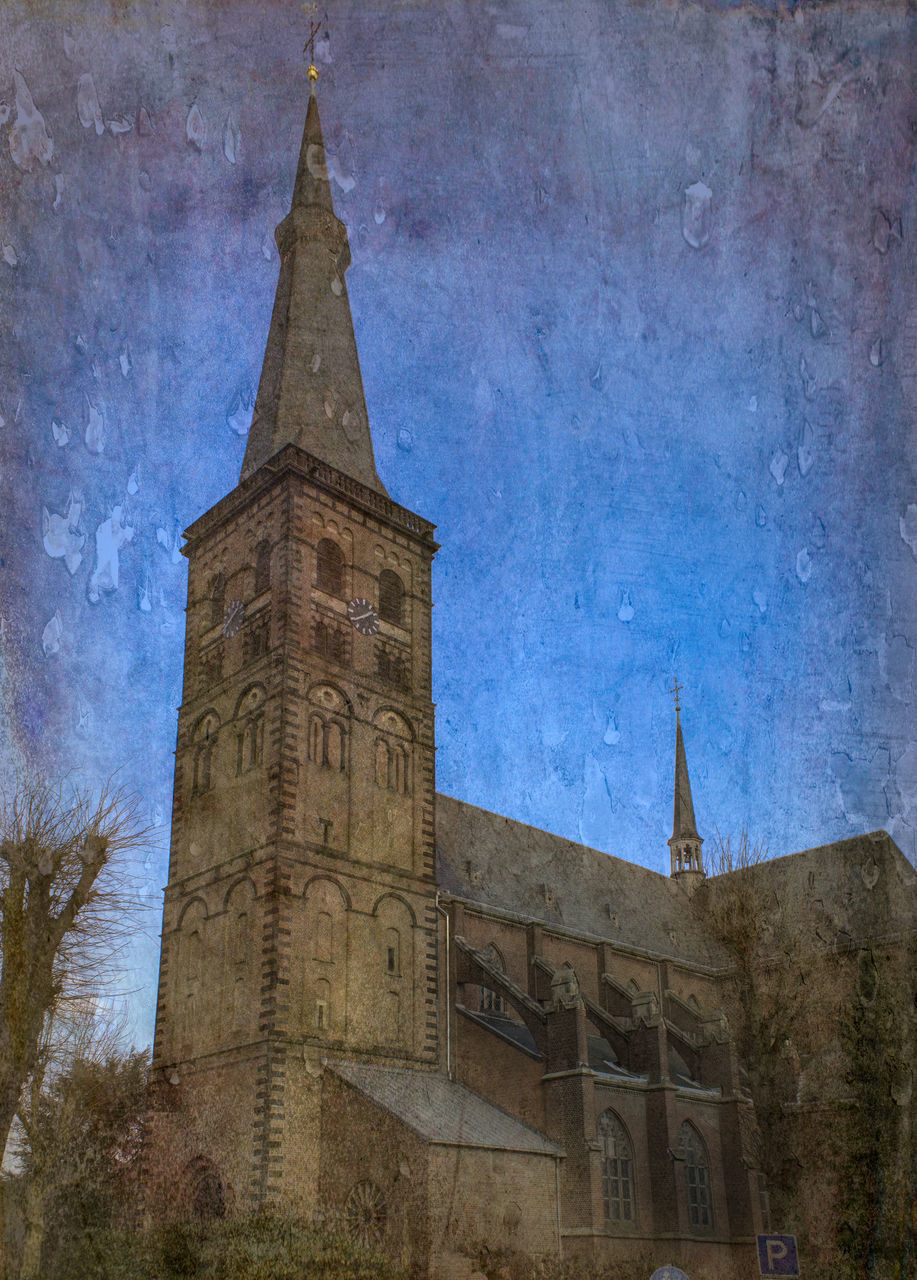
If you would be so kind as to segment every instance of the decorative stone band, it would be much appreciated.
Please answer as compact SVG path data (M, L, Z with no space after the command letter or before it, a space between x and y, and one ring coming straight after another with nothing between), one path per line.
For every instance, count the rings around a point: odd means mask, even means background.
M331 494L342 497L368 514L378 516L390 525L425 543L434 552L439 548L433 537L436 526L397 504L386 496L341 472L294 444L287 444L243 479L240 484L185 531L186 545L181 550L187 555L191 544L211 534L213 530L248 505L254 492L273 483L280 473L289 470L304 476Z

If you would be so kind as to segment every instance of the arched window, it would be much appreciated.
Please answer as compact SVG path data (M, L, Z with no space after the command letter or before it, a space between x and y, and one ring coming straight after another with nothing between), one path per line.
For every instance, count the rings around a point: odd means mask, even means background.
M211 580L209 588L210 608L210 627L218 625L223 621L225 606L225 594L226 588L225 579L222 573L218 573Z
M271 547L269 542L263 540L258 544L255 554L255 578L254 593L256 597L269 589L271 572Z
M708 1231L713 1229L713 1215L708 1156L705 1145L700 1135L693 1125L686 1121L682 1124L679 1135L683 1161L689 1223L695 1229Z
M207 1220L223 1218L226 1214L226 1198L223 1184L213 1163L205 1157L199 1156L190 1162L185 1171L185 1181L189 1194L189 1205L191 1216L196 1219Z
M329 594L339 596L343 594L344 570L344 555L338 545L330 539L323 539L318 543L317 550L316 586Z
M208 712L198 724L194 732L195 743L192 794L207 792L212 787L212 756L220 721L214 712Z
M315 998L314 1031L319 1032L328 1032L331 1028L331 984L325 979L318 979L315 984Z
M506 1010L505 1000L502 995L488 987L480 986L480 1007L481 1011L505 1016ZM483 950L482 955L501 973L505 972L505 965L502 957L495 945L491 943Z
M396 928L391 928L386 931L385 940L385 961L386 973L390 976L400 976L401 971L400 956L400 933Z
M391 570L385 569L380 573L379 582L379 603L378 610L380 618L397 625L402 625L404 588L400 577Z
M622 1122L612 1110L606 1110L599 1118L598 1128L602 1149L602 1183L605 1221L616 1222L631 1222L635 1221L633 1171L633 1151L627 1132Z

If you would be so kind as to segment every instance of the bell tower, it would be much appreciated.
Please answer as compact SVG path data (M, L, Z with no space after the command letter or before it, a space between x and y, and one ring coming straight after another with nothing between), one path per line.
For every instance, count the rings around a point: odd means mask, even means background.
M322 1062L336 1057L436 1067L438 1060L436 918L434 872L434 717L431 690L431 572L434 526L390 500L376 470L345 279L350 254L346 229L335 215L311 66L312 85L290 212L277 229L280 271L260 383L239 485L186 531L189 573L183 697L178 722L170 864L165 900L153 1070L156 1104L147 1148L147 1210L153 1218L198 1211L201 1203L241 1211L281 1204L306 1214L315 1208Z

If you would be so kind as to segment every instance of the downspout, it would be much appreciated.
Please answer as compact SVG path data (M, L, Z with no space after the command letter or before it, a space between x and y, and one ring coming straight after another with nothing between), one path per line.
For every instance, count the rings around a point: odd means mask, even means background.
M451 995L450 968L450 915L440 904L440 891L437 889L435 902L436 910L442 914L445 920L445 996L444 1007L446 1026L446 1062L448 1079L453 1080L451 1041Z
M558 1261L562 1260L561 1208L560 1184L559 1171L560 1166L559 1161L559 1157L555 1157L555 1181L556 1203L557 1237L557 1249Z

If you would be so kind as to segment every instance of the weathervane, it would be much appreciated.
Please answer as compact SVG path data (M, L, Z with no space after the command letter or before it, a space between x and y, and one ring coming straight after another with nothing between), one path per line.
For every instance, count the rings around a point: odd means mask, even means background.
M673 687L669 692L675 695L675 705L676 713L680 711L679 695L684 686L680 685L677 680L677 675L674 679Z
M316 81L319 77L319 72L314 60L315 56L314 47L316 37L319 33L322 23L314 21L314 16L317 12L317 4L305 5L302 6L304 13L310 18L310 30L309 35L303 47L303 53L309 52L309 65L306 73L311 81Z

